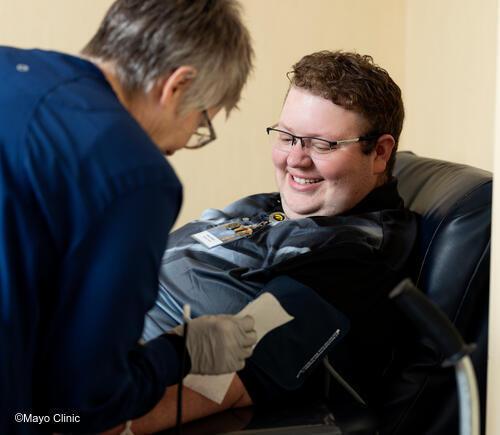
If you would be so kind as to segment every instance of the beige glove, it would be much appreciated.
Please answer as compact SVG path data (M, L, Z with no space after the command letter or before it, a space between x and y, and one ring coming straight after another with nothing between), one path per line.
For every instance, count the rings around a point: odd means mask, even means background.
M220 374L234 372L243 369L246 360L252 353L257 337L254 327L254 320L250 315L240 318L230 315L224 314L220 315L204 315L189 321L186 345L191 361L191 374ZM168 332L183 336L184 325L180 325Z

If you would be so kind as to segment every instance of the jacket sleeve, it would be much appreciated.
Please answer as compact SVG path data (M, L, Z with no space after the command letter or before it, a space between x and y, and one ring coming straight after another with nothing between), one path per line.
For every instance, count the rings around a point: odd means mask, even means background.
M79 430L88 431L104 430L126 420L140 416L150 410L163 395L166 386L177 382L179 375L178 343L163 335L143 346L137 344L142 330L145 312L154 304L158 286L158 271L168 232L176 217L180 202L180 190L164 184L154 184L119 197L109 204L78 241L73 244L61 262L59 281L56 286L58 292L50 310L52 319L45 319L47 334L42 349L47 349L36 366L39 372L35 378L39 385L38 391L48 392L48 397L38 398L47 408L47 413L61 412L80 415ZM70 424L67 428L57 425L57 432L75 431L75 424Z

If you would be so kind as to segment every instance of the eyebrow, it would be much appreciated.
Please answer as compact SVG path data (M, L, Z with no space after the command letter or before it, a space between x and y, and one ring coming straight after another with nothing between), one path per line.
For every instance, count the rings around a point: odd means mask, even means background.
M274 126L282 128L289 131L291 133L293 133L293 130L286 125L284 124L282 124L279 122Z

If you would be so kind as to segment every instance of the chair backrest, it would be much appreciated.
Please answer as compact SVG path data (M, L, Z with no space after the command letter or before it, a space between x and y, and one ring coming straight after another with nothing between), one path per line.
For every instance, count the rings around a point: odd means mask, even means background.
M399 181L399 191L407 206L421 216L420 226L421 234L414 277L415 284L446 313L462 334L466 342L475 342L478 346L472 356L479 384L483 422L485 407L489 277L490 239L492 186L492 173L469 166L421 157L409 152L399 152L394 172ZM457 424L458 420L456 390L453 370L443 370L425 350L420 349L420 357L416 351L416 360L401 367L398 390L399 398L394 399L391 405L399 408L399 419L391 422L391 432L404 434L419 433L431 434L458 433ZM423 340L423 349L427 342Z

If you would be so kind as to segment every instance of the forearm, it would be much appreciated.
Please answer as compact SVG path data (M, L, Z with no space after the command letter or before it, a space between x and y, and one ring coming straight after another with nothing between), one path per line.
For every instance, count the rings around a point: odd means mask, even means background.
M182 401L182 422L185 423L224 411L231 408L238 408L252 405L252 401L245 387L238 376L239 375L235 375L228 391L222 403L218 404L202 395L184 386ZM169 428L175 426L177 414L177 397L178 387L177 385L167 388L163 397L157 405L148 413L142 417L133 421L131 429L135 435L151 433ZM106 432L105 435L112 435L119 434L126 427L122 425L118 427Z

